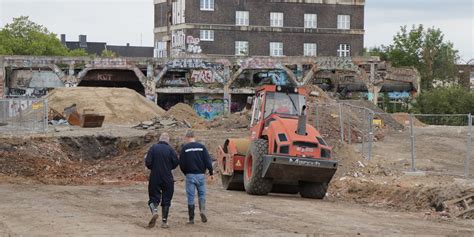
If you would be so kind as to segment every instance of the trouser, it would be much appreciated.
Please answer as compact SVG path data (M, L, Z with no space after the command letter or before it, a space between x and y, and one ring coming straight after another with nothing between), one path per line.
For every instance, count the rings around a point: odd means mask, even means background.
M205 202L206 192L206 184L205 175L203 174L187 174L186 177L186 185L185 185L187 196L188 205L194 205L194 201L196 190L197 190L199 201L204 203Z
M157 207L161 202L161 206L169 206L171 205L171 201L173 197L174 191L174 184L171 180L171 182L156 182L150 181L148 186L149 198L148 204L154 203Z

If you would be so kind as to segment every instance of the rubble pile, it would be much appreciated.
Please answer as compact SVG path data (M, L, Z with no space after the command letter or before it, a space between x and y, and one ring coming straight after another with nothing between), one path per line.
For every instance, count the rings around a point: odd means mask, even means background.
M163 118L157 117L151 120L141 122L137 125L132 128L147 130L159 129L168 128L191 128L192 126L186 120L180 121L174 118Z
M241 112L232 114L226 117L219 117L211 121L208 125L209 128L214 129L237 129L246 128L249 126L251 118L251 113L248 111L250 110L246 110Z
M197 129L205 129L207 128L205 119L202 118L196 114L196 113L192 107L186 104L182 103L179 103L167 110L163 117L166 118L172 118L185 124L189 124L192 128Z

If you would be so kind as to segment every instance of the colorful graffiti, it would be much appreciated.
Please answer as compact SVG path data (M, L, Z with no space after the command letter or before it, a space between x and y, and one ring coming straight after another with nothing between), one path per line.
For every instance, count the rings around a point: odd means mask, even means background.
M193 103L193 108L200 117L202 117L207 120L211 120L218 116L222 116L224 114L225 110L225 104L224 100L220 99L214 99L206 97L203 97L197 100L196 100L194 104Z
M208 70L193 70L191 76L191 81L192 81L197 84L201 83L204 84L223 83L223 78L217 73L212 72L214 71Z

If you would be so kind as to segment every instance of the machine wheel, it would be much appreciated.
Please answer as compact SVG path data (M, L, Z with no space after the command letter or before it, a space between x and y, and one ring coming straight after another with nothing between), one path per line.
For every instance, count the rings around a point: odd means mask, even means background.
M235 172L233 176L225 175L221 174L221 179L223 187L226 190L235 190L244 191L243 178L243 176L241 172Z
M328 186L328 184L326 183L318 183L306 182L300 184L300 194L303 198L322 199L325 197Z
M272 189L273 184L273 180L265 178L262 178L263 166L263 157L268 151L268 142L262 139L258 139L251 143L250 151L245 160L244 169L244 186L247 193L254 195L265 195L269 193Z

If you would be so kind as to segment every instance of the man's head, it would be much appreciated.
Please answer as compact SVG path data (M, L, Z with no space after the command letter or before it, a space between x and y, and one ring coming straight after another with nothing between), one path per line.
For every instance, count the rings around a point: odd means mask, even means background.
M190 142L194 142L195 140L195 138L194 131L190 130L188 130L185 135L185 137L186 141Z
M169 143L170 139L170 137L168 133L164 132L160 135L159 141L162 142L164 142Z

